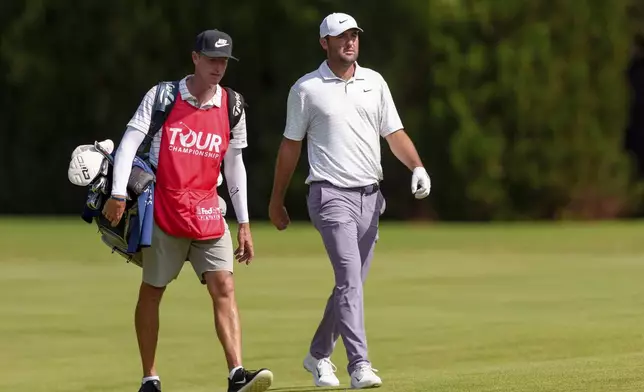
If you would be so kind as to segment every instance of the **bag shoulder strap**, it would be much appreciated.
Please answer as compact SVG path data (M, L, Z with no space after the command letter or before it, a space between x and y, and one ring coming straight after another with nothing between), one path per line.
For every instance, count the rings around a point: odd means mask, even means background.
M234 128L240 120L243 110L248 106L243 96L239 93L228 87L224 87L227 93L228 113L229 119L230 129Z
M179 93L179 81L163 81L158 84L152 108L150 126L148 132L138 152L148 152L152 141L154 137L164 124L176 101L177 94Z

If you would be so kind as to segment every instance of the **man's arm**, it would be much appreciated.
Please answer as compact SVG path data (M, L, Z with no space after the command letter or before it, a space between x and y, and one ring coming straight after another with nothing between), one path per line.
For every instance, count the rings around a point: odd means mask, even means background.
M273 190L271 196L271 203L278 203L283 205L287 189L290 183L293 174L297 166L301 153L302 142L284 137L280 145L278 152L274 174Z
M240 120L231 131L231 136L229 148L224 156L224 165L223 170L229 194L239 226L237 236L238 246L234 252L236 259L240 262L250 263L254 256L254 251L249 220L247 182L247 174L243 160L242 150L247 147L247 133L245 117L245 111L243 111Z
M130 126L126 130L124 135L119 145L115 154L112 185L112 196L125 198L127 192L127 184L131 172L132 164L138 149L145 137L146 134Z
M155 95L158 86L154 86L147 92L134 115L128 123L127 128L121 141L116 151L112 179L112 188L111 197L106 203L103 210L103 215L115 226L118 224L125 210L125 200L127 193L127 184L131 171L134 158L139 147L147 134L151 120L151 114Z
M273 190L271 198L271 203L276 203L283 204L287 189L300 157L302 141L305 137L309 121L308 109L306 105L305 95L296 85L289 90L287 101L286 123L282 141L279 148L276 163L274 178Z
M152 109L157 90L156 85L149 89L141 101L136 111L128 123L122 139L116 151L115 156L112 191L112 195L125 197L127 184L131 170L132 163L139 147L144 140L149 130L152 114Z
M393 154L408 168L412 171L411 191L417 199L423 199L429 195L431 187L431 180L426 170L423 166L420 158L413 143L405 131L401 129L395 132L391 133L385 137Z
M412 171L417 167L422 167L423 165L415 147L412 141L404 129L401 129L392 133L388 134L385 138L393 154L408 168Z
M383 78L381 93L381 119L380 134L388 143L393 154L412 172L411 191L418 200L429 196L431 185L431 181L427 172L423 166L422 162L413 143L403 128L402 123L398 114L390 91L387 84Z
M224 173L229 194L236 216L238 223L248 225L249 219L247 196L247 175L241 149L237 148L229 148L224 157Z
M283 138L278 151L275 167L273 186L269 207L269 215L272 222L279 230L285 229L288 225L290 221L284 203L286 192L300 157L302 142L307 132L309 121L308 109L306 103L305 95L294 86L289 92L287 103L287 107L286 124Z
M243 160L242 150L248 146L247 137L246 116L245 111L243 108L239 121L231 130L231 137L229 147L223 159L224 163L223 173L226 179L229 194L239 224L248 226L249 220L247 193L247 174Z

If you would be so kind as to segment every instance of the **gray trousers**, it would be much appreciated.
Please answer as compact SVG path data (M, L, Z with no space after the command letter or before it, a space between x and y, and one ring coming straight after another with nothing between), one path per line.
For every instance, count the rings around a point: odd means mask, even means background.
M369 363L364 318L363 295L363 285L368 273L378 235L379 218L385 207L384 197L376 186L370 186L363 188L339 188L325 182L312 183L307 198L308 210L312 222L321 235L326 250L333 267L335 279L335 285L327 302L323 317L312 340L310 350L311 355L318 359L331 356L337 339L341 336L346 349L348 361L347 369L350 374L360 363Z

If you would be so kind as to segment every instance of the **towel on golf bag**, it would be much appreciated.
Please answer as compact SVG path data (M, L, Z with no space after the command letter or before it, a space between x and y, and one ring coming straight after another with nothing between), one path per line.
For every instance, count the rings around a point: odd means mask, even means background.
M102 215L103 208L111 191L113 167L111 165L107 177L107 185L101 190L96 190L90 185L88 192L88 201L85 205L82 214L82 219L88 223L96 222L104 243L127 260L141 267L142 263L141 248L150 246L152 241L154 190L154 173L151 167L139 157L135 157L132 166L132 171L128 183L128 197L126 203L126 209L122 218L116 227L112 227L111 223Z

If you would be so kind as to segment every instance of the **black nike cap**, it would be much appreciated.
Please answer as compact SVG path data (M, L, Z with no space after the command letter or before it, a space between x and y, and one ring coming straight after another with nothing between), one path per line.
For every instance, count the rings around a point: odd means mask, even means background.
M207 30L202 32L196 37L194 51L202 54L208 57L219 58L217 57L230 58L239 61L236 57L232 56L232 47L233 45L231 37L227 34L214 28L213 30Z

